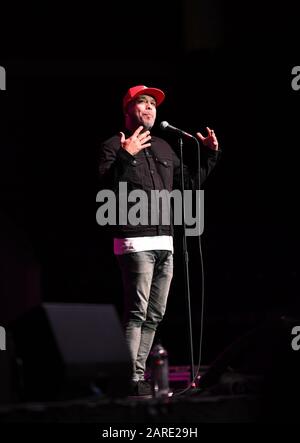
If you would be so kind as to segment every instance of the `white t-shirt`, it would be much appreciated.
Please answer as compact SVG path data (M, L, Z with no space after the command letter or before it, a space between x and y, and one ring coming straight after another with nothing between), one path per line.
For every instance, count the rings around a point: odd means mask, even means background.
M114 238L114 255L120 255L133 252L139 252L153 250L167 250L173 252L173 236L162 235L164 236L146 236L142 237L120 238Z

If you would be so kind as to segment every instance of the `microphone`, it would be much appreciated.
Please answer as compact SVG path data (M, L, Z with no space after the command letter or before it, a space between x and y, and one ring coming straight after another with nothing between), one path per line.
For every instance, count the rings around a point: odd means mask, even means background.
M166 121L162 121L160 124L160 129L165 130L169 130L170 132L174 132L179 135L188 137L189 138L195 138L194 136L182 130L171 125Z

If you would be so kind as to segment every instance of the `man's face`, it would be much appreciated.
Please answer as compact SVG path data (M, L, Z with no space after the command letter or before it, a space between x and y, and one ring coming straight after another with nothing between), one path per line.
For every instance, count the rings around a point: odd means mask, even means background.
M128 105L127 112L128 118L132 127L137 127L141 125L147 130L151 129L153 127L156 117L156 100L152 97L148 95L140 95L135 99Z

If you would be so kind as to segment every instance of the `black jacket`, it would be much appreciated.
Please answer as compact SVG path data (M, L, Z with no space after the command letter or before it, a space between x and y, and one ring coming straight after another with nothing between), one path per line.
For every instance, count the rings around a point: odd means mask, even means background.
M142 150L137 154L133 156L123 149L120 145L120 136L116 135L102 143L100 148L99 163L99 173L101 188L113 190L117 197L116 201L118 202L119 192L119 183L125 181L128 193L133 190L140 189L144 190L148 196L148 204L151 205L151 190L155 190L160 191L164 189L170 192L174 189L180 189L180 160L167 142L160 138L152 136L151 141L151 148L146 148ZM162 225L160 218L157 225L148 224L144 225L139 224L135 226L128 223L125 225L117 225L112 227L113 235L119 238L130 237L164 235L172 235L173 231L172 222L168 225ZM215 165L220 154L220 151L215 151L208 148L203 148L203 153L201 149L201 168L200 175L201 185ZM195 167L190 168L184 167L184 173L185 189L199 189L197 168ZM128 211L130 208L130 203L128 203ZM131 202L131 207L135 204ZM150 215L150 206L148 209Z

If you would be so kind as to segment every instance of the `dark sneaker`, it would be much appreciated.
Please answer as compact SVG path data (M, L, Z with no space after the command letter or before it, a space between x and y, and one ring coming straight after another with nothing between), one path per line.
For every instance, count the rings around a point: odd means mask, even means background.
M148 381L144 380L139 380L137 384L138 395L148 395L146 396L152 395L152 389L151 385Z
M130 395L133 396L146 396L148 397L152 395L152 391L151 384L148 382L144 380L140 380L138 381L133 381L131 382L131 386Z

